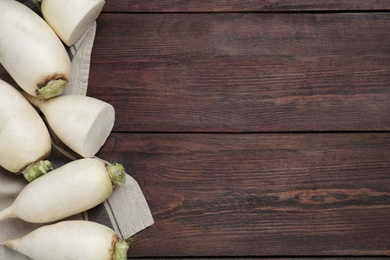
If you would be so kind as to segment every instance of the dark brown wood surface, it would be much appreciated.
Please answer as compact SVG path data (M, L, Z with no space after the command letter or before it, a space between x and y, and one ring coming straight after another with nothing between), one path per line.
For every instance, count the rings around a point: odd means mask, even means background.
M108 4L104 8L104 12L152 12L156 13L165 12L291 12L314 11L322 12L323 11L366 11L375 10L379 11L390 10L390 8L388 0L150 0L146 1L130 0L107 0Z
M390 92L390 13L316 14L247 14L184 14L103 14L99 20L91 77L96 80L97 88L92 87L90 93L113 103L122 122L116 125L117 131L179 131L183 132L224 131L331 131L390 130L389 108Z
M136 236L129 253L131 258L172 257L221 257L266 256L270 257L315 256L390 256L390 11L390 3L385 1L155 1L109 0L99 18L91 65L88 94L109 102L116 108L117 118L113 132L99 154L103 159L120 161L140 185L149 204L156 223Z

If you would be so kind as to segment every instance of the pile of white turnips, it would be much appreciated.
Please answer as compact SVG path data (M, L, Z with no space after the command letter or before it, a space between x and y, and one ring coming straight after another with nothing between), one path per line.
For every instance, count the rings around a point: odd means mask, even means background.
M1 241L0 245L7 246L33 259L126 259L128 247L126 241L120 240L117 234L110 228L94 222L78 220L64 220L69 217L92 208L106 200L111 194L114 188L125 183L126 173L124 167L118 163L109 163L95 156L106 141L114 126L115 116L114 107L108 103L91 97L79 95L61 95L68 86L71 70L71 62L66 49L77 41L97 18L105 4L104 0L41 0L42 17L21 3L15 0L0 0L0 63L9 74L12 82L0 79L0 166L11 173L23 175L28 182L10 206L0 212L0 221L10 218L18 218L31 223L45 224L21 238ZM54 141L64 149L76 154L78 158L54 170L49 159Z

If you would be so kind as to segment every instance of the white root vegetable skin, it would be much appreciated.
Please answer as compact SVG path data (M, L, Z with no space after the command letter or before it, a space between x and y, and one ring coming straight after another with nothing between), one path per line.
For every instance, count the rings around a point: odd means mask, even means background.
M31 95L40 97L46 99L61 94L67 86L71 70L71 62L64 45L48 24L37 14L26 6L19 2L14 0L0 0L0 62L20 87L25 91Z
M64 144L82 157L94 157L106 141L113 128L115 120L115 108L110 104L101 100L92 97L79 95L68 95L56 97L45 101L35 98L31 96L25 95L27 99L43 113L50 127L55 134Z
M114 230L103 225L94 222L77 220L71 221L64 221L49 225L43 226L20 238L6 241L1 244L19 252L33 259L46 260L61 259L84 260L119 260L126 259L128 248L123 240L120 240Z
M0 212L0 220L11 218L18 218L31 223L47 223L60 220L65 218L87 210L101 203L109 197L114 189L105 163L101 160L96 158L85 158L70 162L38 178L25 186L10 206Z
M27 166L40 160L45 159L50 155L51 149L51 141L49 132L43 120L35 109L24 97L21 93L8 83L0 79L0 165L7 170L14 173L19 173Z
M100 14L105 4L105 0L41 0L41 9L43 16L47 23L51 26L58 36L66 45L71 46L85 33Z

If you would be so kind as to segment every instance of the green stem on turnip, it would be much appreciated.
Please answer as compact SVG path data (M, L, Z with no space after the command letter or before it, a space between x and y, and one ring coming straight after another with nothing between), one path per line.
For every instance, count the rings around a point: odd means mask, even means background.
M21 172L26 180L30 182L45 174L53 169L52 164L49 160L40 160L39 162L33 163L29 165Z
M38 98L43 99L49 99L53 97L58 96L63 93L63 92L66 88L68 84L69 83L65 80L61 79L54 79L52 80L51 80L43 87L36 90L36 94Z

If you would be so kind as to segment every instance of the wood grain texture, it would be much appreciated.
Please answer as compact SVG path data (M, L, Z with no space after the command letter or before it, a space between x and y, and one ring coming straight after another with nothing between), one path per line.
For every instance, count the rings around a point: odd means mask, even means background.
M259 12L314 11L347 11L390 10L390 3L386 0L293 0L295 1L287 0L150 0L146 1L128 0L108 0L104 8L103 12Z
M98 28L92 58L89 94L110 102L116 107L119 120L115 127L115 131L156 132L260 132L305 131L390 131L390 13L349 13L345 14L325 13L298 13L265 14L243 13L238 14L102 14L98 20Z
M98 155L103 159L120 161L141 186L156 221L153 226L139 233L129 252L129 258L265 257L362 256L370 257L390 255L390 53L390 3L386 0L299 0L187 1L177 0L157 1L109 0L99 18L91 65L88 94L114 104L117 113L114 131Z
M127 134L113 133L99 154L101 158L120 161L125 165L127 172L138 181L150 206L156 222L152 227L138 234L129 252L130 257L207 256L271 256L356 255L365 256L390 254L390 143L390 135L386 133L338 134Z

